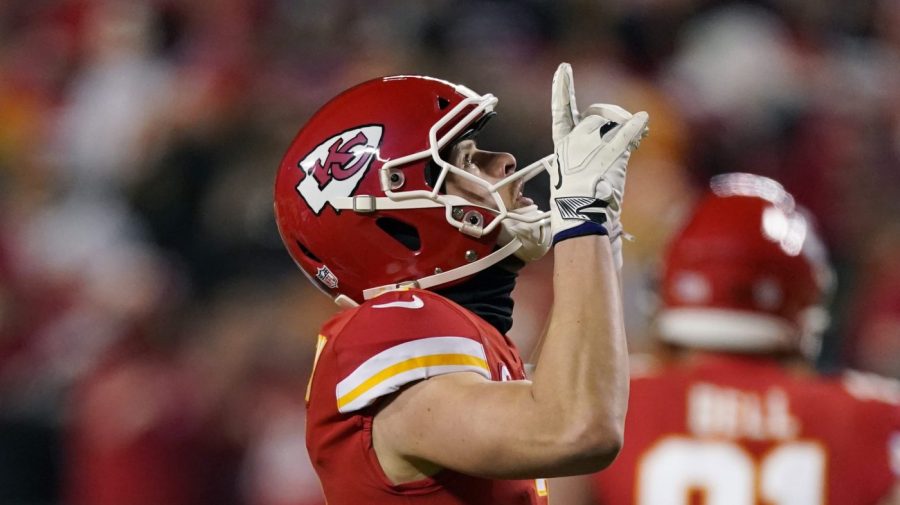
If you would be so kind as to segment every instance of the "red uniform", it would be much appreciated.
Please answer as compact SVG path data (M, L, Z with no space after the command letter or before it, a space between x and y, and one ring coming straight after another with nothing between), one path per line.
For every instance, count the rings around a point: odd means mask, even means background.
M894 381L852 371L836 378L822 378L787 370L763 358L702 354L685 364L661 366L633 376L623 452L609 469L596 475L593 482L598 501L605 505L676 505L698 503L706 505L873 505L888 492L900 472L900 388Z
M542 480L496 480L474 477L447 470L417 482L395 485L384 475L372 446L372 421L377 403L408 384L442 374L471 371L493 381L525 379L523 364L514 345L489 324L467 310L436 294L421 289L384 294L353 309L344 311L325 324L320 336L317 361L310 383L307 401L307 444L311 459L321 481L329 505L391 504L454 505L522 505L547 504L546 487Z

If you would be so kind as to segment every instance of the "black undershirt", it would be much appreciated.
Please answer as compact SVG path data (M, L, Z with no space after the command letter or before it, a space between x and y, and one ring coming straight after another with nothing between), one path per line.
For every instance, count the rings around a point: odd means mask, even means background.
M511 294L514 288L519 269L525 264L521 261L514 257L510 257L493 266L481 271L462 283L434 291L466 308L479 316L497 329L501 334L505 335L513 325L512 315L514 303Z

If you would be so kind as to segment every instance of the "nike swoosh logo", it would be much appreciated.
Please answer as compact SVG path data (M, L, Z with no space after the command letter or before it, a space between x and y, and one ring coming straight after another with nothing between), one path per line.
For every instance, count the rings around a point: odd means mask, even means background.
M424 306L424 302L417 296L413 294L413 300L409 301L398 301L390 302L382 304L372 305L373 308L396 308L415 309L419 309Z
M558 179L556 184L555 185L555 189L560 189L562 182L561 167L559 161L559 157L557 154L556 158L556 162L558 173Z

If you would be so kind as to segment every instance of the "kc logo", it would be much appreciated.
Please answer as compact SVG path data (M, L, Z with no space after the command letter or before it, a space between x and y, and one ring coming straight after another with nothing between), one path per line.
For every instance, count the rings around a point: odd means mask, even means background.
M301 179L296 189L317 215L322 209L332 198L351 196L359 184L375 157L381 141L383 130L382 125L368 125L345 131L322 142L301 160L298 165L302 172Z

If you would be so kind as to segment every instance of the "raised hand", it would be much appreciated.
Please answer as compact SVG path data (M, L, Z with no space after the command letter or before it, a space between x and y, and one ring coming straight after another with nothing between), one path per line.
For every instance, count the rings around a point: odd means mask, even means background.
M552 130L556 157L550 170L551 184L551 228L554 244L564 239L590 234L605 234L616 240L621 231L620 219L628 159L647 131L648 116L646 112L631 114L620 107L608 104L594 104L587 108L584 114L579 113L576 105L571 67L563 62L554 75L552 90Z

